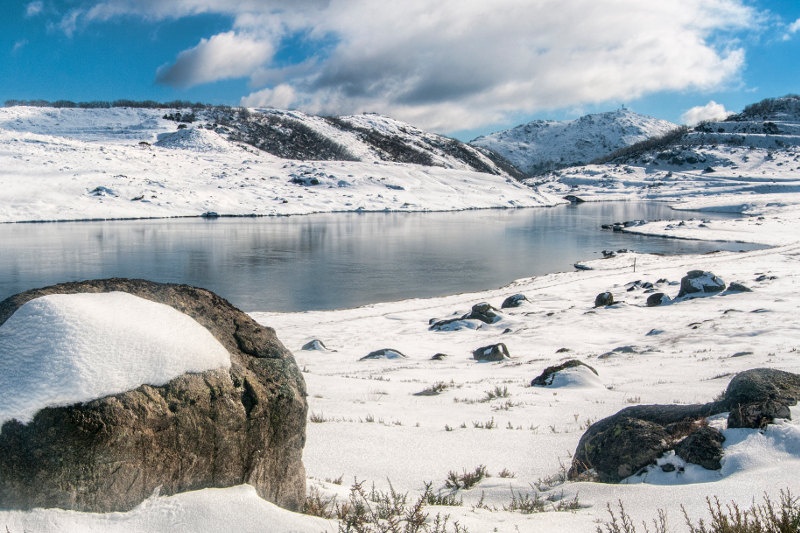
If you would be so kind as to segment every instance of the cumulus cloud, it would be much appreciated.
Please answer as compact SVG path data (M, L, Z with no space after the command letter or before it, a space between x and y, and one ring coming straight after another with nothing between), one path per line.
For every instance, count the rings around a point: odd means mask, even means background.
M179 54L173 64L160 68L157 77L160 82L185 87L232 77L248 78L254 89L241 102L286 102L311 113L341 114L375 110L438 131L478 128L519 114L623 100L628 101L660 91L711 90L735 81L745 65L745 53L735 37L758 23L758 13L743 0L665 0L657 3L638 0L538 0L495 0L491 2L408 0L401 2L376 2L372 0L243 0L235 3L228 0L104 0L81 12L82 21L105 20L126 14L153 19L176 18L204 13L222 14L233 18L232 32L216 35ZM290 64L274 62L284 43L300 39L310 53Z
M796 33L800 30L800 17L787 27L787 31L784 35L784 40L789 40Z
M179 54L174 64L162 66L158 69L156 78L158 82L177 87L184 88L225 79L245 77L270 59L273 53L272 45L268 41L260 40L230 32L213 35L210 39L202 39L198 45Z
M723 120L732 113L722 105L712 100L702 106L696 106L691 108L681 115L681 121L688 126L694 126L704 121Z
M296 100L296 94L294 89L288 84L280 84L273 89L267 88L250 94L242 99L241 104L246 107L269 107L279 109L288 109L292 107Z

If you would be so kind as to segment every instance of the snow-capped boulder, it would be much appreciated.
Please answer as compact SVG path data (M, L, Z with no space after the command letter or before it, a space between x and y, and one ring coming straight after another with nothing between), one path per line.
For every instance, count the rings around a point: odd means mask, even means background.
M681 280L680 289L678 295L679 298L686 296L692 297L718 293L726 289L726 284L722 279L710 272L699 270L691 270Z
M501 309L512 308L520 307L521 306L529 301L525 295L520 293L509 296L505 299L501 305Z
M404 359L408 357L398 350L387 348L376 350L371 352L365 356L364 356L359 360L366 360L389 359L391 360L396 359Z
M773 369L759 368L744 371L733 377L721 399L704 404L688 405L639 405L626 408L591 425L579 440L568 475L569 479L595 478L602 482L618 482L651 464L666 451L673 449L686 461L695 462L706 468L715 468L719 460L717 451L722 442L714 432L707 429L703 423L705 418L729 411L728 428L742 427L762 428L776 418L790 418L791 414L788 406L795 405L800 398L800 375ZM749 421L748 425L738 423L738 414L743 414L742 420Z
M495 345L484 346L473 351L473 358L478 361L485 362L494 362L506 360L511 358L508 349L504 343L493 344Z
M602 386L598 378L597 371L592 367L576 359L571 359L561 364L548 367L538 376L532 380L531 386L552 387L556 388L565 387L583 387Z
M301 509L305 496L305 473L302 461L306 415L305 384L290 352L284 348L271 328L263 327L222 298L206 290L188 286L124 279L108 279L63 284L24 292L0 302L0 359L13 362L16 369L3 368L5 377L17 375L19 380L3 383L3 395L28 396L24 405L17 405L3 421L0 430L0 508L58 507L91 512L126 511L136 506L158 489L163 494L250 483L263 498L290 509ZM51 397L31 397L25 389L39 386L26 381L19 369L35 370L50 365L58 369L60 380L45 381L46 372L34 373L46 390L58 392ZM136 384L119 379L137 372ZM35 333L33 337L21 335L26 329ZM108 360L100 362L98 352Z
M464 315L461 319L468 320L472 319L479 320L487 324L492 324L500 321L502 317L497 314L499 311L488 303L484 302L473 305L470 313Z
M649 295L646 301L646 307L652 307L659 306L668 304L672 301L665 293L661 292L656 292Z

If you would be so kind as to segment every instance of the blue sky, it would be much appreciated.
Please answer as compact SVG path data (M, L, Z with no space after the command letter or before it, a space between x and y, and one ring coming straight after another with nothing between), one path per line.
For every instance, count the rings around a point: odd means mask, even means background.
M169 101L177 99L219 104L291 108L319 114L380 113L465 140L537 118L566 119L625 106L638 112L682 123L734 111L764 98L800 92L800 0L729 0L492 0L405 0L401 3L373 0L3 0L0 21L0 100L31 99L87 101L124 99Z

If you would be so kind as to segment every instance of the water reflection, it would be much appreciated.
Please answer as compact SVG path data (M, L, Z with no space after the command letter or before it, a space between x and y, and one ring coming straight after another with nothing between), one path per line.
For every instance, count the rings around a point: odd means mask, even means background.
M572 269L574 261L598 256L601 250L625 248L658 253L699 253L719 249L749 249L753 246L640 237L600 230L599 224L638 218L691 218L693 214L673 212L661 204L606 203L541 209L415 214L333 214L285 218L189 219L43 224L0 224L0 298L34 287L65 281L119 276L185 283L210 288L246 310L276 310L287 311L349 307L381 301L449 294L498 287L520 277Z

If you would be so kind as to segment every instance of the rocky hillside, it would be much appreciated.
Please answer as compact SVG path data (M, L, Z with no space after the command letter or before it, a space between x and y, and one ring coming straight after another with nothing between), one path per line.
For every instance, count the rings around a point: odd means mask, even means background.
M695 199L714 194L721 209L762 212L765 207L785 201L781 195L798 190L800 181L800 96L790 95L779 98L770 98L746 107L742 112L723 121L701 123L693 128L682 128L621 149L592 164L562 169L525 181L530 184L541 186L550 191L586 198L627 199L637 196L643 199L677 200L688 206Z
M655 136L661 136L679 126L670 122L638 114L626 109L589 115L570 121L560 121L538 120L473 140L470 144L496 152L527 174L535 175L561 168L585 164L625 147Z
M488 150L466 144L451 138L423 131L409 124L376 114L369 114L335 117L319 117L296 111L285 111L273 109L248 110L235 108L211 108L196 115L195 119L204 127L220 130L230 139L248 144L284 159L302 160L377 161L414 164L464 170L470 170L498 175L508 175L518 178L524 177L516 168Z

